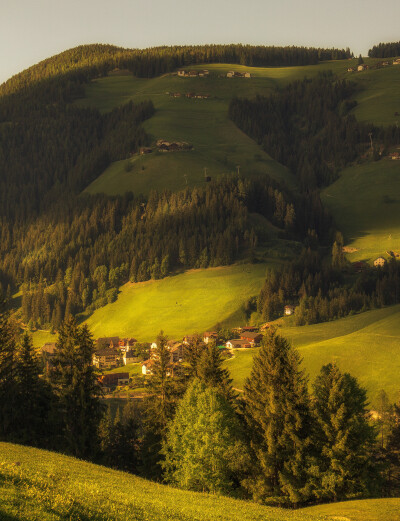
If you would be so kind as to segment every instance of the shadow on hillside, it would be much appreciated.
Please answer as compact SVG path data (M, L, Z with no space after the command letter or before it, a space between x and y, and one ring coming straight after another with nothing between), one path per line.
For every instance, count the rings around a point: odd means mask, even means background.
M0 507L0 520L3 521L23 521L23 517L18 517L14 515L7 513L2 509Z

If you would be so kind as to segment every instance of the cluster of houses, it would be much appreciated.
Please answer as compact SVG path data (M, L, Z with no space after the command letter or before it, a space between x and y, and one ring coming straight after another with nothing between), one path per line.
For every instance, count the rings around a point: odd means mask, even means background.
M400 65L400 58L398 58L391 61L385 61L379 62L372 66L365 64L360 64L356 67L349 67L346 72L360 72L373 68L377 69L390 66L393 65Z
M207 70L178 70L178 76L181 77L206 77L209 75L209 71Z
M208 99L212 96L210 94L196 93L191 92L189 93L183 94L179 92L172 92L174 93L169 93L170 96L175 98L179 98L185 96L186 98L193 99Z
M229 78L251 78L251 74L248 72L230 71L228 71L226 77Z

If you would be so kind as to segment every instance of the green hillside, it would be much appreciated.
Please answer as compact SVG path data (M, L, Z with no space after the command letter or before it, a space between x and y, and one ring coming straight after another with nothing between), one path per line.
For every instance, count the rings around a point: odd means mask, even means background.
M305 369L313 380L323 365L331 362L337 363L341 370L349 372L359 379L361 385L368 390L370 400L372 404L379 390L384 389L393 401L397 399L400 391L400 382L399 378L400 370L400 305L366 312L336 321L301 327L293 327L286 325L279 329L279 334L284 336L299 350ZM231 374L236 388L243 389L244 380L250 374L253 356L256 349L235 351L235 357L225 363Z
M349 520L354 521L396 521L400 519L400 499L389 499L354 501L325 505L292 511L262 506L255 503L206 494L189 492L158 484L127 474L58 454L12 444L0 443L0 519L7 521L54 521L64 519L110 521L211 521L286 521L290 519L297 521Z
M351 261L358 260L372 261L378 256L389 257L384 253L388 251L400 252L400 161L394 161L386 158L376 162L366 163L350 167L341 172L339 179L323 191L322 200L333 216L339 228L343 233L347 245L357 250L347 256Z
M211 268L204 270L193 270L157 281L150 281L139 283L128 283L123 286L117 301L97 310L88 318L87 323L96 337L117 335L122 336L133 336L142 341L152 341L161 329L171 338L180 338L195 331L202 332L218 323L233 324L242 323L245 319L242 308L246 299L259 293L265 277L266 264L238 264L229 267Z

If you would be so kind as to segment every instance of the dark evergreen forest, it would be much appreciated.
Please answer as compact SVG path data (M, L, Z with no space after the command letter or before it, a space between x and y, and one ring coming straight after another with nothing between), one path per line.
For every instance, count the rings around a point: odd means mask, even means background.
M400 55L400 41L398 42L384 43L380 43L372 47L368 52L368 56L374 58L382 58L395 57Z

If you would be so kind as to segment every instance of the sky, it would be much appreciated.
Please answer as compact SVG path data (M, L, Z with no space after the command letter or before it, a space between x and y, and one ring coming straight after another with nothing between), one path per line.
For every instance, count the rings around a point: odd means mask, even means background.
M171 0L0 0L0 83L24 69L48 57L81 44L96 43L107 43L129 48L142 48L161 45L217 43L241 43L271 45L294 45L320 47L350 47L355 54L367 55L368 49L380 42L400 41L400 0Z

